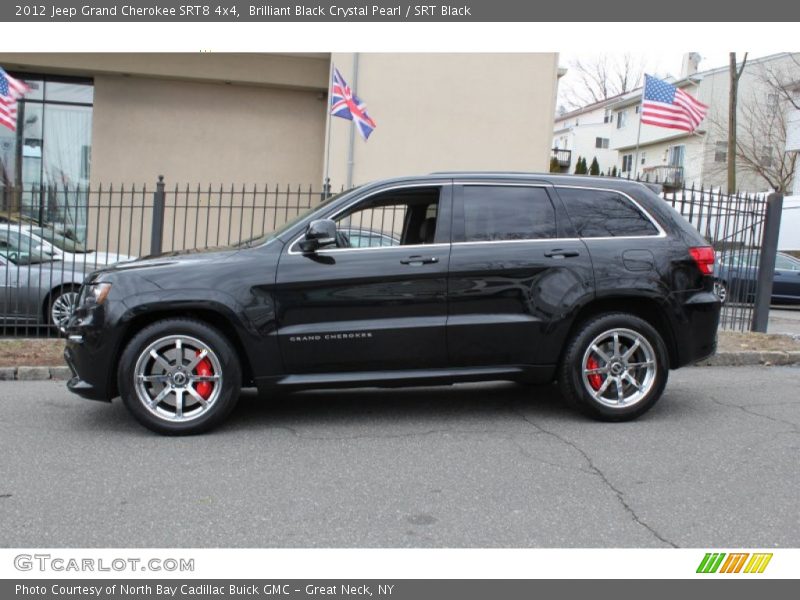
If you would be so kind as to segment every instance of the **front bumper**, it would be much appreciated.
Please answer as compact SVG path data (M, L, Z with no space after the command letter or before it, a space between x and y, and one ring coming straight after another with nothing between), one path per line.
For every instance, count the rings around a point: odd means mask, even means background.
M64 358L74 376L67 382L68 390L86 399L109 401L117 395L116 386L116 367L114 363L118 345L119 331L113 327L109 327L101 306L91 311L83 310L79 308L70 320L66 327L67 340L65 345Z

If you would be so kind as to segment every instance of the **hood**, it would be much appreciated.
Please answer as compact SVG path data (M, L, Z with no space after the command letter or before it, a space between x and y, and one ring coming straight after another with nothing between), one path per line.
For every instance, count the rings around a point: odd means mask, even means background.
M157 268L159 269L168 267L177 268L187 265L197 265L210 262L218 263L227 260L239 253L242 249L226 247L224 248L214 248L195 250L178 251L149 256L109 265L97 271L98 275Z

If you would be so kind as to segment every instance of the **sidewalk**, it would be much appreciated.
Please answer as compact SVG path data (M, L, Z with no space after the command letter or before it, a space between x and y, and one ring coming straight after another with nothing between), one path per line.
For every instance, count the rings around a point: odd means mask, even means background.
M784 365L800 364L800 335L720 332L717 354L698 365L700 366ZM64 364L63 357L64 341L60 339L0 339L0 380L45 380L52 379L63 380L70 378L70 371Z

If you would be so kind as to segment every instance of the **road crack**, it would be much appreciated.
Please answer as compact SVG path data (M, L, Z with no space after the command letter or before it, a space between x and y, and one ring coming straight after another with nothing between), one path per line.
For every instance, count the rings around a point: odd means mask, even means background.
M791 430L783 433L800 433L800 426L794 422L769 416L750 409L749 406L757 406L755 405L740 405L727 403L720 400L712 395L709 395L710 400L714 403L727 408L737 409L749 415L764 419L790 427Z
M528 417L521 411L512 406L512 411L519 415L523 420L541 433L552 437L575 450L581 455L586 462L590 473L598 477L607 488L613 492L622 508L629 514L634 522L646 530L657 539L663 543L677 549L679 546L663 536L641 518L625 499L623 492L613 484L605 474L594 462L591 457L586 451L576 444L553 431L546 429Z

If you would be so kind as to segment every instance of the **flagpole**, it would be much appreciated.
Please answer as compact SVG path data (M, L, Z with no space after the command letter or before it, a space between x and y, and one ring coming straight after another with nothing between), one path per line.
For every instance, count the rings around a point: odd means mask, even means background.
M639 120L637 138L635 153L635 166L634 179L638 178L639 162L640 142L642 125L643 107L643 102L646 84L646 79L644 85L643 83L642 89L642 93L640 101Z
M326 112L327 126L325 163L323 189L324 199L330 195L330 158L332 123L331 105L332 91L332 79L334 66L333 63L333 56L331 53L328 84L328 94L326 100Z
M348 157L346 187L346 189L351 189L353 185L354 157L355 135L355 121L351 119L349 136ZM351 88L356 91L358 83L359 53L353 53L353 72L351 82Z

